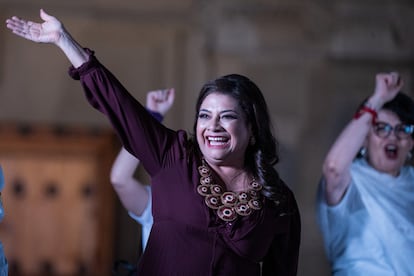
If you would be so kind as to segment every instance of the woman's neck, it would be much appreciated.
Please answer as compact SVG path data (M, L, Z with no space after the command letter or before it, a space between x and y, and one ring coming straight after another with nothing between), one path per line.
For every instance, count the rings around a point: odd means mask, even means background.
M209 165L214 172L220 179L223 183L228 191L232 191L236 192L240 191L244 191L248 189L250 183L253 179L245 169L241 167L224 166L212 165L214 166Z

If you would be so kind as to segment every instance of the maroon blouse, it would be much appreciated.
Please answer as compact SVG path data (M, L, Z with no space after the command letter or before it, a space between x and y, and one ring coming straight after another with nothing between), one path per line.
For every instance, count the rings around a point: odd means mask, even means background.
M96 58L91 50L87 49L90 54L90 60L77 69L71 67L69 73L75 79L80 79L89 103L108 117L120 138L125 148L137 157L152 178L153 212L154 222L146 249L138 263L138 275L227 275L250 275L296 275L300 240L300 218L295 199L292 193L288 190L288 200L291 212L282 214L271 201L265 200L263 208L246 217L240 217L231 223L220 220L214 212L208 208L204 202L204 197L198 194L196 189L200 178L197 168L201 161L188 149L187 136L185 130L174 131L165 127L152 117L146 110Z

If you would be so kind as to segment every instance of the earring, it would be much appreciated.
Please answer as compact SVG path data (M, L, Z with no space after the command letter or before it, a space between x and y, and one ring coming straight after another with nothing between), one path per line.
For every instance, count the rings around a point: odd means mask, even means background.
M410 161L412 158L412 152L411 151L407 153L407 161Z
M249 142L251 146L255 145L256 141L255 137L253 136L251 137Z
M362 147L359 152L359 156L364 157L366 156L366 148L364 147Z

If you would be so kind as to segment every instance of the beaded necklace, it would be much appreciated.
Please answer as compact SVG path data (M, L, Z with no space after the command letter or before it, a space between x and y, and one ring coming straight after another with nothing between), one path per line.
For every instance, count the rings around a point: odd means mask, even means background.
M198 167L200 175L200 184L197 188L198 193L204 197L206 205L211 209L214 209L220 219L227 222L234 221L239 216L249 216L253 211L262 209L261 193L262 185L258 183L253 179L249 186L249 190L238 192L224 191L223 187L215 183L210 169L203 158L202 165Z

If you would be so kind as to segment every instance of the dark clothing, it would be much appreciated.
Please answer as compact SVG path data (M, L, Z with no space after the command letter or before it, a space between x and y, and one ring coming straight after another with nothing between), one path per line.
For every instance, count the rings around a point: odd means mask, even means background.
M293 194L288 190L288 199L292 212L282 214L271 201L265 199L263 208L246 217L240 217L235 221L227 223L219 219L215 213L206 206L203 196L199 195L196 189L199 184L200 176L197 169L201 162L188 148L188 138L185 130L174 131L165 127L151 116L142 105L135 100L120 83L94 56L91 50L90 60L77 69L71 68L70 73L73 78L80 79L90 104L107 116L120 137L125 148L137 157L152 178L153 209L154 223L146 249L138 264L138 275L226 275L249 276L260 275L260 263L263 262L263 275L296 275L300 238L300 217Z

